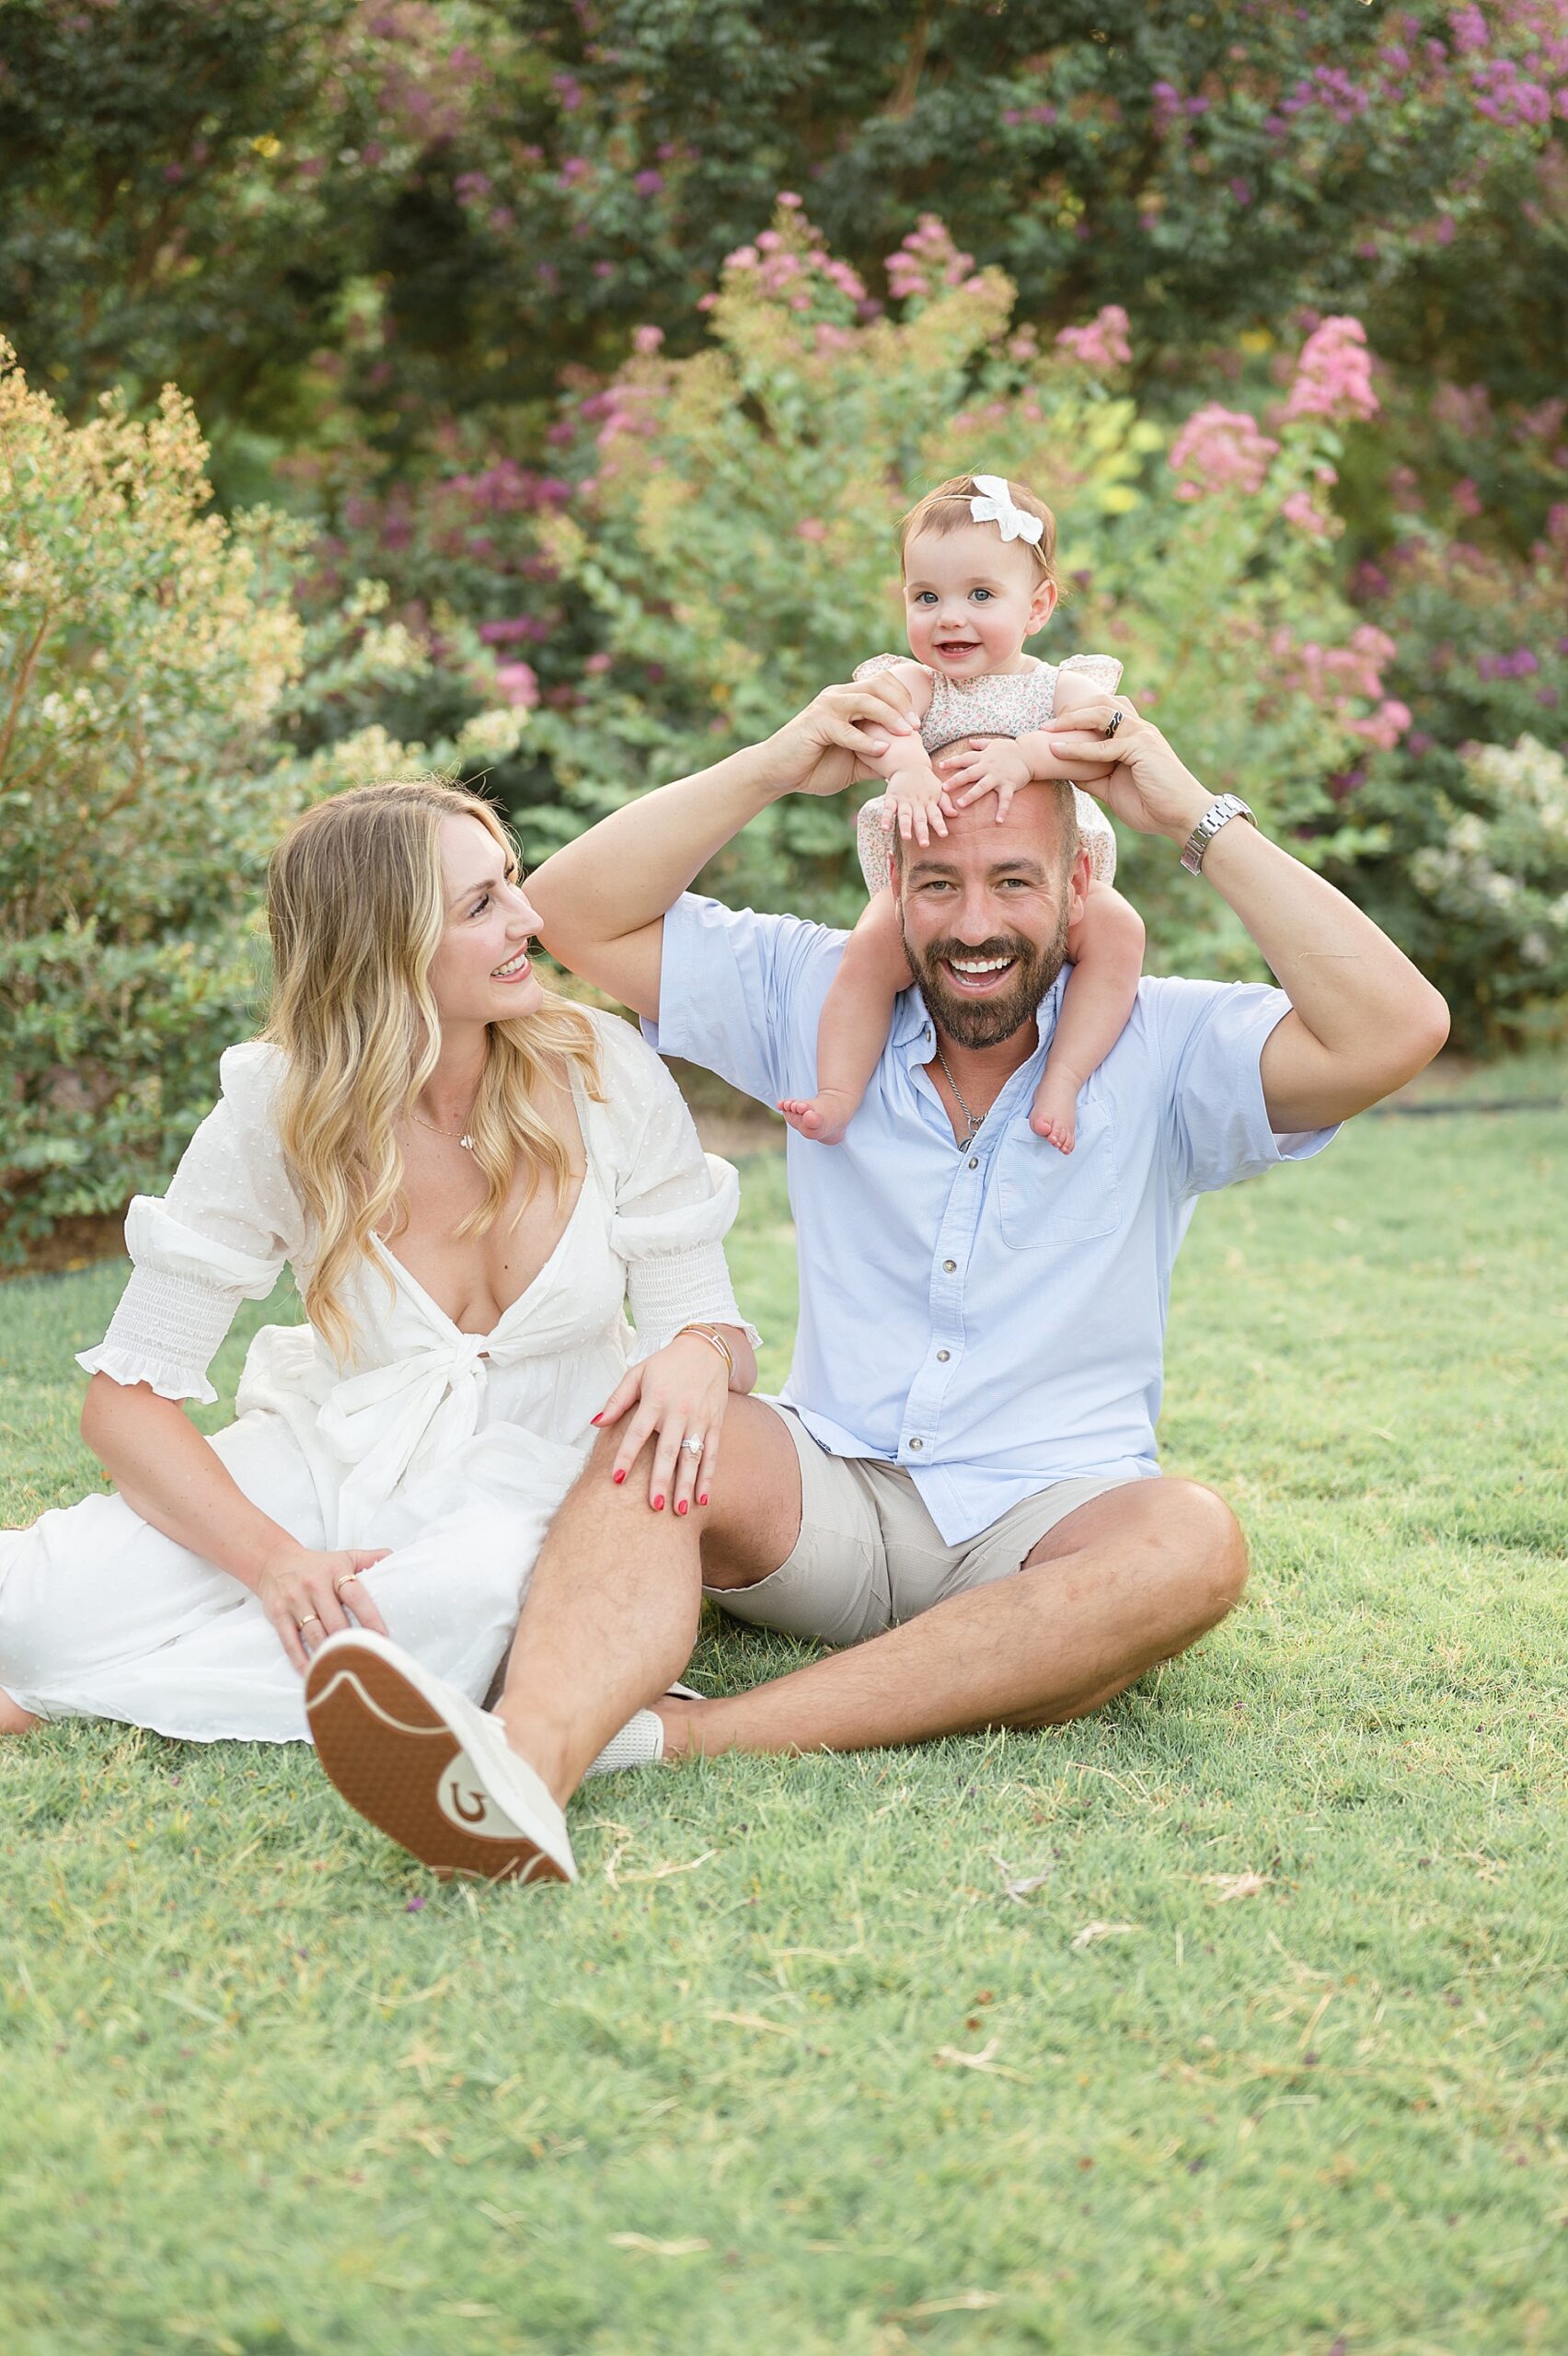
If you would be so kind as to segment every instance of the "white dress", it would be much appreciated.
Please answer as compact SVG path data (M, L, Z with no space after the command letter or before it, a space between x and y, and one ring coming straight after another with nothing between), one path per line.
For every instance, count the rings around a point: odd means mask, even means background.
M309 1548L389 1547L387 1558L363 1575L394 1639L475 1700L484 1699L513 1634L531 1568L551 1518L586 1461L595 1415L626 1369L695 1320L742 1325L721 1243L739 1206L736 1172L702 1150L672 1077L626 1022L596 1013L603 1103L573 1083L587 1165L579 1198L548 1263L488 1335L461 1332L384 1245L350 1280L352 1360L341 1369L311 1325L263 1328L249 1345L233 1423L211 1442L243 1493ZM255 1597L237 1580L149 1526L117 1495L96 1495L0 1539L0 1689L41 1718L103 1715L187 1739L308 1740L300 1680ZM106 1338L78 1363L171 1399L214 1399L205 1371L242 1299L265 1299L285 1262L307 1276L311 1242L271 1114L282 1052L253 1042L224 1055L222 1099L196 1133L164 1198L136 1197L126 1222L133 1272Z

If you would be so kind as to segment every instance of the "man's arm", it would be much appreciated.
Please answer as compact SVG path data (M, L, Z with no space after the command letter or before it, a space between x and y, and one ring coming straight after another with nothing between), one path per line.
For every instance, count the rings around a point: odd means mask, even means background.
M717 851L774 800L793 790L828 795L871 773L863 764L884 752L894 736L911 733L907 689L883 673L860 684L829 688L771 737L688 778L651 792L616 811L530 874L526 890L541 918L538 937L553 956L639 1013L654 1020L659 1011L663 916Z
M1447 1039L1448 1015L1445 1000L1388 937L1337 890L1243 820L1233 820L1211 843L1193 888L1216 888L1239 916L1291 1001L1292 1012L1275 1026L1262 1051L1261 1072L1269 1122L1277 1133L1313 1129L1345 1119L1400 1088L1424 1068ZM1094 793L1136 831L1163 835L1179 850L1215 797L1182 766L1163 736L1124 699L1107 699L1074 713L1074 727L1049 730L1060 772ZM1117 709L1124 717L1113 740L1102 731Z

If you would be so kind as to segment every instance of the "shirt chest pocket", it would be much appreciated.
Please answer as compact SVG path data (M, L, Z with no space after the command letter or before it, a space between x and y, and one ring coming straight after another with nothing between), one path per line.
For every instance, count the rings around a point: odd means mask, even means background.
M1043 1251L1110 1234L1122 1221L1121 1185L1107 1104L1087 1092L1079 1100L1075 1149L1067 1156L1030 1131L1023 1117L1017 1120L998 1149L996 1183L999 1228L1005 1244L1014 1251Z

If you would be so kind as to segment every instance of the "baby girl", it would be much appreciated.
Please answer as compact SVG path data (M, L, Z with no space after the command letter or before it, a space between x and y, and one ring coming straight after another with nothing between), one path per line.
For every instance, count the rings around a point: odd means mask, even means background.
M944 815L994 792L1001 820L1020 786L1056 775L1043 730L1076 706L1115 690L1122 665L1107 656L1072 656L1058 668L1024 653L1024 641L1043 628L1055 606L1055 518L1024 487L986 475L954 477L917 503L899 526L910 659L884 653L858 667L857 678L889 669L907 687L920 734L895 738L875 766L888 790L860 811L857 836L871 902L849 939L819 1020L816 1096L780 1103L789 1125L815 1142L838 1143L860 1102L888 1036L894 999L912 985L892 883L887 835L895 822L903 840L928 848L931 833L947 834ZM1140 977L1145 935L1138 915L1112 887L1115 837L1097 803L1075 789L1081 842L1090 854L1094 879L1066 949L1073 969L1031 1112L1031 1127L1065 1154L1074 1149L1078 1091L1110 1051L1130 1015ZM940 781L931 757L946 746L986 734Z

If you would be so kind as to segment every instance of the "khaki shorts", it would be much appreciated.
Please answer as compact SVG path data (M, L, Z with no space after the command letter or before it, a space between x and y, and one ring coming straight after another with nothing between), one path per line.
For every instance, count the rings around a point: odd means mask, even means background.
M975 1537L952 1546L943 1541L906 1470L877 1460L836 1457L816 1442L792 1410L767 1400L792 1435L800 1461L802 1488L802 1523L796 1545L779 1568L746 1588L704 1589L732 1618L840 1646L856 1645L948 1599L1017 1573L1040 1538L1080 1506L1128 1483L1121 1477L1065 1479L1020 1502Z

